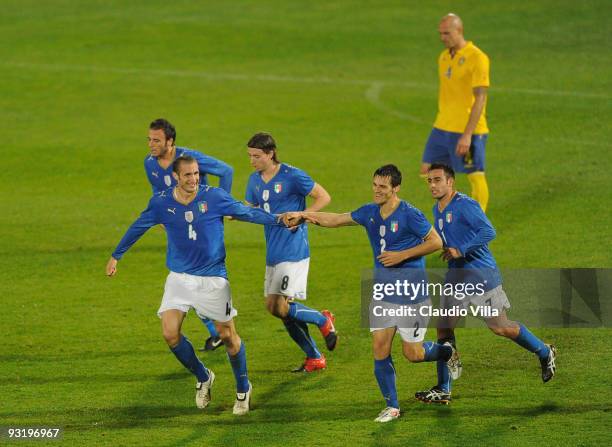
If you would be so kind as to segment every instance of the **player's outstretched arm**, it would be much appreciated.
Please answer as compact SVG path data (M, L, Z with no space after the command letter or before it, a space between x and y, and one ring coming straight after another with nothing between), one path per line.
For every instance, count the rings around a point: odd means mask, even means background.
M296 226L305 221L317 225L330 228L353 225L358 225L358 223L353 220L350 213L342 213L344 214L321 212L315 212L305 211L303 212L294 212L286 213L281 216L285 225L292 227Z
M112 276L116 273L117 263L123 255L126 252L130 249L132 245L136 243L148 229L160 223L162 223L157 220L153 205L154 197L149 202L149 204L146 210L142 212L138 219L130 226L113 252L110 259L107 264L106 269L106 276Z
M414 247L400 251L385 251L376 258L386 267L396 265L408 259L427 255L436 251L442 248L443 244L441 239L437 232L432 228L424 238L422 243Z

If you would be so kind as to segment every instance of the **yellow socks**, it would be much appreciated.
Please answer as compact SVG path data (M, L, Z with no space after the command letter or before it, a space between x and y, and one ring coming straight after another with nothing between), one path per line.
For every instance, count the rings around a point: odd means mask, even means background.
M480 205L484 212L486 212L487 206L489 199L489 193L488 186L484 172L479 171L467 175L467 176L472 188L471 197L477 201Z

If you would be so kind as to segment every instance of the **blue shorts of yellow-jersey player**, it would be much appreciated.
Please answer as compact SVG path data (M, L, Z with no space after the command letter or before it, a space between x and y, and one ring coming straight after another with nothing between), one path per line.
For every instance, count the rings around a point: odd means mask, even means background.
M473 135L469 152L464 156L458 156L455 151L458 141L462 134L460 133L443 131L437 128L433 128L427 141L422 159L423 163L433 164L434 163L442 163L451 166L455 172L459 172L468 174L485 170L485 150L488 134L477 134Z

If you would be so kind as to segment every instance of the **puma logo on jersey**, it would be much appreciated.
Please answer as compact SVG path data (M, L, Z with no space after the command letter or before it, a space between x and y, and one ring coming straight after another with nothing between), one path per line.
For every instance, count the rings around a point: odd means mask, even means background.
M158 173L156 171L152 171L151 173L154 177L158 178Z
M174 216L175 214L175 212L176 208L167 208L167 211L173 214Z

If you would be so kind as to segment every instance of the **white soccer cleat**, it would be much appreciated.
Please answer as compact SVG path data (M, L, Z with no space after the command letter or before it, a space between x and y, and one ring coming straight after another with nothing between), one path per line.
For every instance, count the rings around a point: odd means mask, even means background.
M197 408L202 409L207 407L211 400L211 389L215 379L215 375L210 369L208 370L209 378L206 382L196 382L196 394L195 399Z
M233 407L233 415L244 415L248 413L250 409L250 405L252 389L252 385L249 381L249 388L247 392L243 393L236 393L236 399L235 403Z
M383 423L392 421L393 420L398 419L400 416L400 409L391 407L387 407L381 411L378 416L374 421Z
M457 380L461 376L462 370L462 363L460 359L457 351L453 345L449 342L445 342L443 345L448 346L452 349L452 353L450 358L446 362L449 369L449 372L453 380Z

